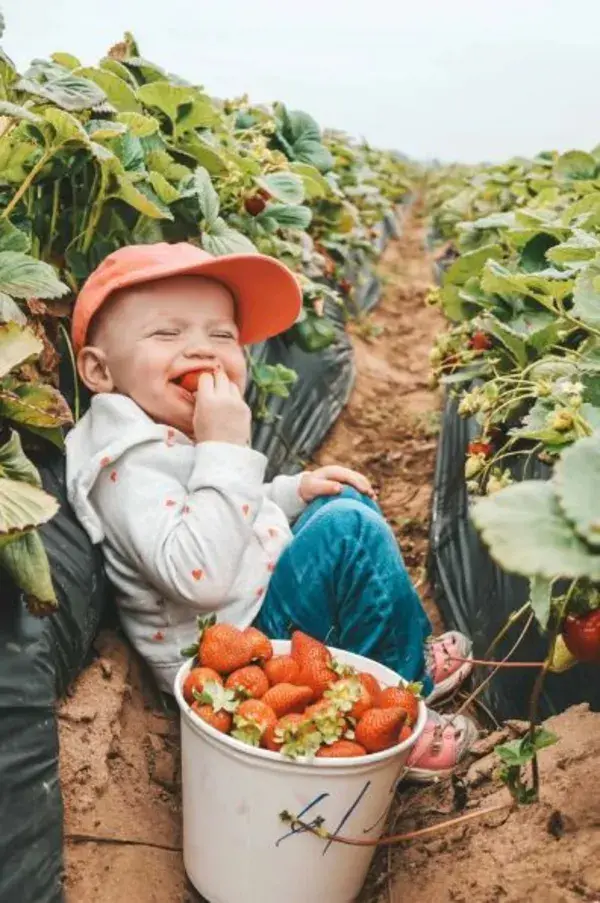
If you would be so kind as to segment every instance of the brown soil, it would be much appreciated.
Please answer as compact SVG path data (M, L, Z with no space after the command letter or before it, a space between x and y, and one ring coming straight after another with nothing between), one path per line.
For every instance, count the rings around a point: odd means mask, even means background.
M188 886L182 864L178 731L178 716L163 710L143 667L128 645L113 631L104 631L95 642L98 658L80 677L59 710L61 750L60 767L65 806L66 863L65 886L68 903L196 903L200 899ZM599 794L592 794L600 751L600 718L579 708L560 717L556 728L563 738L560 745L543 753L544 800L541 806L519 811L499 828L497 816L469 828L378 854L363 899L399 903L454 900L478 903L490 901L600 901L598 867ZM440 400L428 390L428 349L440 323L438 314L422 302L431 278L430 261L423 249L423 228L417 213L410 211L401 240L388 248L381 269L387 284L384 299L373 314L353 328L359 374L353 398L315 460L321 463L339 461L367 473L379 490L381 505L395 530L412 576L419 587L436 630L441 625L424 578L429 507ZM437 820L436 811L453 812L458 796L446 787L402 793L393 819L402 832ZM483 759L484 778L469 773L467 806L493 801L500 792L492 781L490 760ZM562 814L563 837L558 841L546 832L547 820L554 809Z

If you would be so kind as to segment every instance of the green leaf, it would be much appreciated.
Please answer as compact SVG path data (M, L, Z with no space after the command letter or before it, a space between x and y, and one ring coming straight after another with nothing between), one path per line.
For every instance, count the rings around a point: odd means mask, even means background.
M146 138L158 133L160 130L160 125L157 119L149 115L136 112L121 112L116 116L117 122L127 127L132 135L140 139Z
M255 218L256 222L262 223L267 220L275 222L279 227L302 230L303 231L307 229L312 219L312 212L309 207L301 206L294 206L275 203L269 203L265 209L259 216Z
M49 101L64 110L74 112L94 108L99 106L106 101L106 94L97 84L75 72L64 69L62 73L56 72L46 81L42 83L27 75L19 80L16 86L17 90L32 94ZM57 71L62 67L56 67Z
M10 438L4 445L0 446L0 476L12 480L20 480L41 488L42 483L37 469L24 453L19 433L12 429Z
M208 252L216 256L221 256L229 254L248 253L257 253L257 249L254 245L248 238L238 231L228 226L224 220L219 217L212 225L210 232L203 232L201 240L202 247Z
M5 478L0 478L0 538L4 538L22 533L32 529L50 520L58 512L59 504L55 498L36 486L24 481Z
M586 231L575 229L571 237L564 242L557 244L548 251L546 256L550 262L572 268L584 265L600 253L600 241L593 235Z
M154 191L163 203L167 205L173 203L180 198L180 194L178 190L172 186L162 174L152 170L149 174L149 181Z
M55 138L54 145L59 146L69 142L76 142L86 146L89 144L89 137L79 120L64 110L49 107L44 110L43 114L44 120L52 126Z
M138 85L134 77L128 68L124 64L117 60L109 57L105 57L100 60L99 65L100 69L110 72L128 84L132 89L137 90Z
M28 235L16 227L7 219L0 219L0 252L8 251L29 252L31 245L31 241Z
M496 338L503 344L520 368L523 368L527 362L527 354L525 342L509 325L502 323L490 314L482 314L481 319L481 326L483 330Z
M0 116L7 116L15 119L37 124L42 121L40 117L31 110L23 106L15 104L6 100L2 100L0 103Z
M553 581L537 576L530 578L530 592L529 599L532 610L541 628L546 631L550 619Z
M294 156L296 160L310 164L323 173L330 171L334 165L334 161L332 156L328 149L318 140L300 139L294 143L293 148Z
M4 323L13 322L24 327L27 323L27 318L25 314L14 300L9 296L0 292L0 323Z
M291 333L294 340L302 350L311 353L322 351L336 341L337 333L333 322L327 317L319 317L311 311L307 311L304 319L294 325Z
M595 555L575 532L563 514L551 484L541 481L526 481L505 488L491 496L477 500L472 509L471 516L494 560L507 571L529 577L540 576L548 579L586 577L594 581L600 580L600 555Z
M574 150L565 153L560 156L555 166L555 173L560 177L573 180L582 180L593 179L597 176L598 164L592 155L579 150Z
M530 239L522 249L520 256L519 263L520 269L526 272L535 272L544 269L547 265L547 257L548 253L558 242L555 237L545 232L540 232Z
M199 167L183 181L180 187L180 193L182 198L189 197L195 197L198 201L201 213L210 232L213 228L219 213L219 198L211 180L209 173L204 167Z
M127 130L125 125L119 122L108 120L91 120L85 124L86 133L95 141L103 141L112 139L120 136Z
M77 70L76 74L81 75L99 87L103 95L118 112L141 112L141 106L132 87L116 74L103 68L85 67Z
M573 306L571 312L572 316L593 327L598 327L600 323L600 254L580 273L575 282L573 297Z
M498 260L502 259L503 253L501 246L497 244L488 244L480 248L460 255L452 264L445 273L443 280L443 285L463 285L470 277L479 275L487 260L492 259Z
M288 171L281 171L268 174L256 179L257 184L268 192L272 198L285 204L294 205L302 204L305 198L304 185L300 176Z
M15 367L20 365L30 358L39 354L43 349L43 344L29 328L21 326L14 322L0 324L0 379L4 377Z
M0 415L14 422L28 426L39 428L49 429L72 423L72 416L69 408L60 392L48 384L39 384L23 383L8 389L0 385Z
M118 191L114 196L119 198L141 213L145 216L155 219L167 219L172 220L173 216L169 210L160 200L148 186L140 182L134 184L126 174L117 175Z
M81 67L81 63L78 58L69 53L61 52L56 52L51 55L51 58L54 62L63 67L72 70Z
M600 485L600 440L597 436L581 439L565 450L554 470L553 479L556 494L564 515L572 522L577 533L592 546L600 548L600 513L597 493L593 490Z
M305 197L309 200L314 200L327 197L331 194L331 187L329 183L315 166L309 164L296 161L290 162L290 169L295 173L300 176L303 182Z
M59 281L52 266L20 252L12 251L1 251L0 256L0 291L17 298L34 298L49 299L61 297L69 292L68 287Z
M177 148L190 155L212 175L225 173L228 169L228 163L226 158L219 148L214 146L194 132L186 132L178 141Z
M0 567L9 574L16 586L23 592L27 605L34 614L49 614L59 606L53 585L50 567L45 548L39 535L35 530L25 534L0 547Z
M170 120L173 134L201 127L207 128L213 125L218 121L218 117L208 97L202 94L192 87L173 84L167 81L157 80L140 87L137 92L137 98L146 106L160 110Z

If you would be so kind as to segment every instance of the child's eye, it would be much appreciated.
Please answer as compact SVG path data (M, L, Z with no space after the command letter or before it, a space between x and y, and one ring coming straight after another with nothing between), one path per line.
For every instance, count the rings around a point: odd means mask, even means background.
M162 329L156 330L151 333L151 337L174 337L180 334L180 330L173 328L169 328L167 329Z
M219 338L234 339L235 337L232 331L221 331L217 332L214 332L213 335L214 337Z

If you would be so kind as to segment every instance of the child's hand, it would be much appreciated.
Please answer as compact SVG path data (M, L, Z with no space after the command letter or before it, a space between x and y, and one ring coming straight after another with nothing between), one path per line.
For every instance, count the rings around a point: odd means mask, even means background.
M307 503L320 496L338 495L342 490L344 485L351 486L359 492L374 499L375 493L368 479L359 473L338 465L329 465L317 469L311 472L304 473L300 481L299 492L301 498Z
M200 375L195 400L194 423L194 434L197 442L210 441L224 442L239 445L249 445L251 432L251 413L238 388L222 370L213 373L205 372Z

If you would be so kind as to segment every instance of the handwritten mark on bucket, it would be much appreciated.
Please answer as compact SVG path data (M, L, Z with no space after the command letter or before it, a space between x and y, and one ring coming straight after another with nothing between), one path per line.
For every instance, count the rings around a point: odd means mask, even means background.
M369 779L364 786L343 816L335 829L329 833L334 835L338 835L345 824L357 808L370 786L371 782ZM306 827L293 825L290 830L280 837L276 842L275 846L278 847L283 841L294 835L304 833L310 828L317 828L322 826L324 822L324 817L317 815ZM311 810L325 799L332 795L328 792L323 792L315 797L298 815L297 818L301 819ZM322 855L324 856L328 851L333 842L330 838L325 846Z

